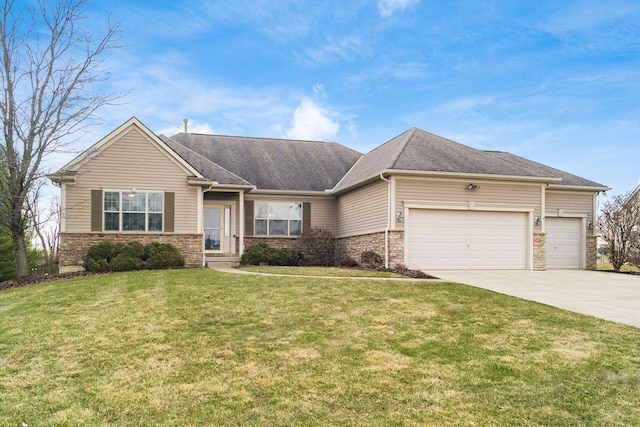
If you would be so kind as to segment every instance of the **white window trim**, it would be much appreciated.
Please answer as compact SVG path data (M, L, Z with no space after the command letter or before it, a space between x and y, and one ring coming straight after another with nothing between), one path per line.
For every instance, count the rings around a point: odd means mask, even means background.
M145 201L145 211L123 211L122 200L134 189L103 189L102 198L102 228L103 232L120 233L159 233L164 232L164 224L165 214L164 210L165 198L165 193L164 191L140 189L135 189L134 194L146 194ZM106 230L106 214L107 212L105 204L105 194L109 192L120 194L118 215L118 230ZM145 215L144 230L123 230L123 218L125 213L142 213ZM162 196L161 211L149 211L148 196L150 194L161 194ZM149 230L149 214L161 214L161 230ZM117 211L108 211L114 213Z
M300 201L289 201L283 200L279 201L259 200L254 201L254 216L253 221L254 233L254 237L267 238L297 238L302 234L303 230L304 214L303 215L304 203ZM296 204L300 206L300 220L287 218L287 234L281 235L270 235L269 218L260 218L257 216L258 206L261 202L267 204L267 212L269 204L287 204L287 213L289 214L291 205ZM256 222L259 220L267 220L267 234L257 234L257 229ZM300 234L291 234L291 221L300 221ZM280 220L286 220L282 218L273 218Z

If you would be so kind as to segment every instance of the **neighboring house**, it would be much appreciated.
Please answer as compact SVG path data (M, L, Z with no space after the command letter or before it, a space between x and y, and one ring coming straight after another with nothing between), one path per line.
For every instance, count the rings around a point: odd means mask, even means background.
M596 268L596 237L593 232L597 194L609 189L602 185L505 152L483 151L413 128L364 155L337 143L179 133L173 137L157 136L134 117L49 177L61 188L62 211L60 260L62 272L81 268L88 247L102 240L172 243L179 248L189 266L203 266L209 257L240 256L247 246L262 242L278 247L297 246L301 231L319 227L333 232L349 255L357 259L365 249L381 254L389 267L401 264L413 269L499 269Z

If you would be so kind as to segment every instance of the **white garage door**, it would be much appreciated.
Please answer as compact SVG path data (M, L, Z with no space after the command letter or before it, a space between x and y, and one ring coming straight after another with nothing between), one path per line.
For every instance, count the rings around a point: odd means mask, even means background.
M407 224L407 250L409 268L418 269L525 269L527 264L527 214L510 212L458 211L410 209Z
M545 226L546 232L546 245L547 269L576 269L580 268L580 248L582 219L578 218L553 218L547 217Z

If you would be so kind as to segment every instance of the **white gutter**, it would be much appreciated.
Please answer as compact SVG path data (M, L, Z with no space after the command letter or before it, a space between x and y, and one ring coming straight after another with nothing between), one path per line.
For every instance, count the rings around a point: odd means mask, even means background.
M391 228L391 181L383 176L383 174L379 174L380 179L388 183L388 195L387 214L388 218L387 221L387 225L385 229L385 268L389 268L389 232Z
M554 184L550 184L548 188L556 190L564 190L579 191L602 192L610 191L613 188L609 187L596 187L580 186L570 185Z
M251 192L252 195L276 195L299 196L333 196L327 190L321 191L317 191L308 190L310 191L302 190L281 190L259 189L255 187Z

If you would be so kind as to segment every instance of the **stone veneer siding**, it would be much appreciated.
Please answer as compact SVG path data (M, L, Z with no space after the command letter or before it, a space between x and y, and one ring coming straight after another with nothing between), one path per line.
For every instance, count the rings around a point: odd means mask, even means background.
M289 248L294 248L303 251L303 248L300 242L300 239L296 237L287 237L283 238L267 237L249 237L245 236L244 241L244 245L245 251L248 247L262 243L266 244L270 247L278 249Z
M405 235L404 231L389 231L389 267L393 268L397 265L405 265L404 241L404 237Z
M374 233L365 235L347 237L338 239L338 253L335 255L338 261L344 257L349 256L359 262L361 257L362 252L371 250L379 254L384 259L385 244L384 243L384 233ZM264 243L274 248L295 248L305 253L305 249L301 244L299 238L245 237L244 242L245 249L253 245ZM404 231L391 231L389 234L389 266L393 267L399 264L404 264Z
M587 236L586 247L586 270L597 270L597 236Z
M341 259L348 257L352 258L359 263L361 262L361 254L366 251L373 251L380 255L384 260L384 251L385 247L384 240L384 233L372 233L374 234L369 234L347 237L338 239L340 251L337 257Z
M546 233L535 232L533 238L533 270L546 270Z
M377 253L384 259L385 255L385 236L384 232L339 238L339 242L342 252L340 257L350 257L361 263L361 254L366 251L373 251ZM389 231L389 267L393 268L397 265L404 265L404 231Z
M203 264L203 253L202 251L203 243L201 234L141 233L127 234L105 233L60 233L60 250L59 252L61 271L70 271L82 269L84 259L89 248L93 245L102 241L109 241L115 243L125 243L133 241L137 241L144 245L152 242L169 243L176 247L185 259L185 266L190 267L201 267Z

